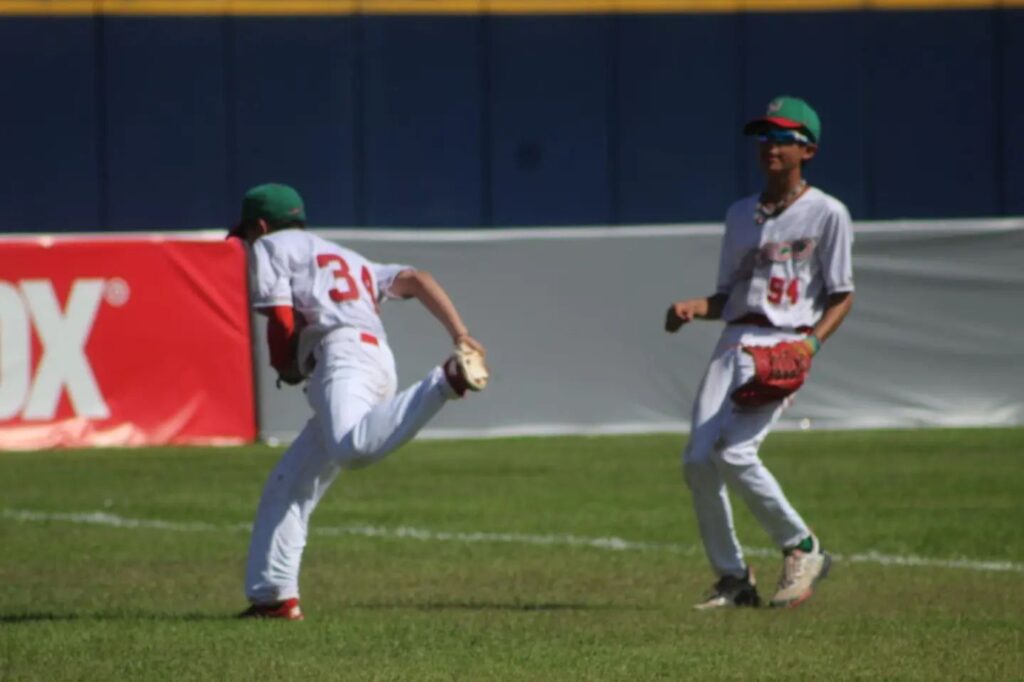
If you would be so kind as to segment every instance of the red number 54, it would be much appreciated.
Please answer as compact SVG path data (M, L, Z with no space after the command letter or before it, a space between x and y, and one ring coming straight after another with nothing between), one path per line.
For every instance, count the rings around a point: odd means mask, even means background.
M790 304L795 305L799 299L799 279L792 279L787 282L786 278L776 277L771 277L769 281L767 300L776 306L782 302L784 297L789 299Z

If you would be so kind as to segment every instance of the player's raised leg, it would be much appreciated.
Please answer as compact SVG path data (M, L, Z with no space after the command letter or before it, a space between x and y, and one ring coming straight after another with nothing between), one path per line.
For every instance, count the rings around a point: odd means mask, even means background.
M333 460L346 469L367 466L385 457L415 436L442 408L449 400L461 397L468 391L480 391L486 386L488 373L482 354L470 348L459 349L442 365L431 370L425 378L394 396L394 368L390 352L384 345L355 349L361 354L363 365L350 371L343 367L325 371L326 382L317 371L310 382L309 397L317 413L334 415L333 420L320 420L322 435ZM362 400L353 401L353 396L365 396ZM341 356L335 350L333 356Z

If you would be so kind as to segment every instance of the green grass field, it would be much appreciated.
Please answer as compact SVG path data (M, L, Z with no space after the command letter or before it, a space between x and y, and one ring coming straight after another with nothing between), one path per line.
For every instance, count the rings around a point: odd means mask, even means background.
M762 450L763 457L830 550L842 556L813 599L799 609L696 613L690 606L713 581L698 542L690 500L679 473L680 436L522 439L413 443L375 467L342 475L317 511L302 573L304 623L238 621L232 617L245 606L241 582L251 520L262 483L281 450L265 448L0 453L0 680L293 679L481 680L1024 679L1024 429L774 434ZM781 563L745 509L736 504L739 529L765 593L770 595Z

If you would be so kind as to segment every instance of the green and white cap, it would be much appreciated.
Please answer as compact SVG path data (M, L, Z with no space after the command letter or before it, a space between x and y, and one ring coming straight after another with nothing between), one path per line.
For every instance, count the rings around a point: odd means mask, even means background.
M230 230L229 236L241 236L245 225L250 224L259 219L264 219L271 227L277 227L296 221L306 222L306 215L302 198L295 189L287 185L276 183L267 183L249 189L243 198L240 222Z
M773 127L797 130L801 130L810 137L812 142L816 144L820 142L821 126L818 115L810 105L802 99L789 96L778 96L769 103L765 116L752 120L745 125L743 131L747 135L757 135Z

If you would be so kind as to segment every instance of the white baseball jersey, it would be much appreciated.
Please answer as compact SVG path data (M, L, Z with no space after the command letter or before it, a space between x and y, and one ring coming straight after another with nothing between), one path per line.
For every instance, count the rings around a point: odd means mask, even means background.
M852 223L845 204L812 186L781 214L760 225L753 220L759 196L755 195L737 201L728 210L720 260L717 293L729 295L721 318L730 322L750 313L765 315L776 327L793 328L814 325L822 315L828 294L854 291L851 250L853 239Z
M303 229L286 229L273 232L258 239L252 247L255 266L254 307L292 306L305 324L301 332L299 351L300 367L308 371L308 356L318 340L333 329L348 327L365 331L385 341L386 335L379 313L379 304L385 300L396 298L391 292L391 287L398 273L414 268L398 264L377 264L353 251L321 238Z

